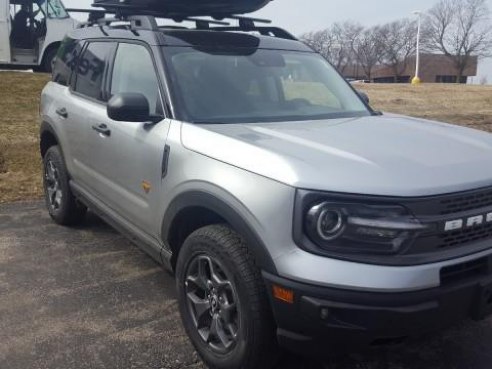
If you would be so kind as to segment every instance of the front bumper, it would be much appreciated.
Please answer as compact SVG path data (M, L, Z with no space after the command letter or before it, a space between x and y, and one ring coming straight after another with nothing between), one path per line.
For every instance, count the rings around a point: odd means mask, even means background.
M278 340L281 346L302 354L318 355L327 353L352 351L374 346L397 343L409 338L450 326L466 318L482 319L492 313L492 276L491 259L487 268L479 275L472 275L444 286L415 292L386 293L345 290L307 285L264 273L264 277L268 291L272 291L274 285L294 291L294 302L290 304L274 298L270 292L271 303L278 328L277 332Z

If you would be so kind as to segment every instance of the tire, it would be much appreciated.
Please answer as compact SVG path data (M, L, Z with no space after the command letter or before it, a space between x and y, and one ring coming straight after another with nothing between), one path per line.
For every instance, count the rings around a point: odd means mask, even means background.
M192 233L185 241L178 257L176 270L179 307L184 327L198 353L210 369L269 369L275 364L278 354L275 333L275 326L266 291L259 268L257 268L243 238L226 225L212 225L200 229Z
M69 177L59 146L52 146L47 151L43 159L43 183L46 205L51 218L57 223L61 225L75 225L82 222L86 213L87 209L84 205L80 204L72 194L69 184Z
M51 73L52 71L52 64L57 54L58 49L55 47L51 47L45 52L42 63L41 68L42 71L47 73Z

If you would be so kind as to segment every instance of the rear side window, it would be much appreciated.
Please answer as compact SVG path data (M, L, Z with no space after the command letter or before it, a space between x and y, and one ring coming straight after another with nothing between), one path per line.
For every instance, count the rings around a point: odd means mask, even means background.
M75 67L82 48L80 42L76 40L66 37L63 41L58 50L53 70L52 77L52 81L67 87L70 82L71 75Z
M103 79L108 65L108 61L113 51L114 43L106 42L91 42L84 51L78 62L77 68L76 79L74 89L77 93L81 94L93 99L102 101L106 101L103 91Z
M143 45L120 43L118 47L115 59L112 77L111 92L111 96L120 93L139 93L145 96L148 100L151 114L159 115L163 115L163 111L160 98L158 79L150 53Z

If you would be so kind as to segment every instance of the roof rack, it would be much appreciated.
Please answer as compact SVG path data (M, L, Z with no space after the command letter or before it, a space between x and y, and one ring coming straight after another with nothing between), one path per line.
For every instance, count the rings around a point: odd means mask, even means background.
M292 40L296 40L296 37L281 28L269 26L257 26L257 23L270 24L271 20L235 15L223 16L210 19L199 17L190 17L183 15L169 14L152 10L138 9L122 3L117 9L76 9L70 8L66 10L70 12L89 13L88 22L79 24L79 28L95 26L110 26L114 23L128 23L128 28L133 31L144 30L158 31L159 30L175 28L180 29L187 29L186 27L168 26L158 26L156 19L169 19L177 23L186 22L194 22L196 30L225 31L250 32L257 32L261 35ZM239 26L232 26L228 20L238 21ZM114 17L105 17L110 14Z

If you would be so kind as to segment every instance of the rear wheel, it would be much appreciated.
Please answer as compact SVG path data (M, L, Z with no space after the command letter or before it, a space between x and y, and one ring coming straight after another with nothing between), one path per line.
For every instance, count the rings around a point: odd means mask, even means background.
M80 223L83 219L87 210L85 206L79 203L73 195L70 189L68 173L60 150L58 146L52 146L47 151L43 159L44 174L43 179L46 206L52 219L57 223L63 225L74 225Z
M191 340L199 354L211 369L265 369L273 367L277 354L274 325L262 277L242 237L225 225L212 225L197 230L187 238L179 255L177 265L177 283L180 311L184 326Z

